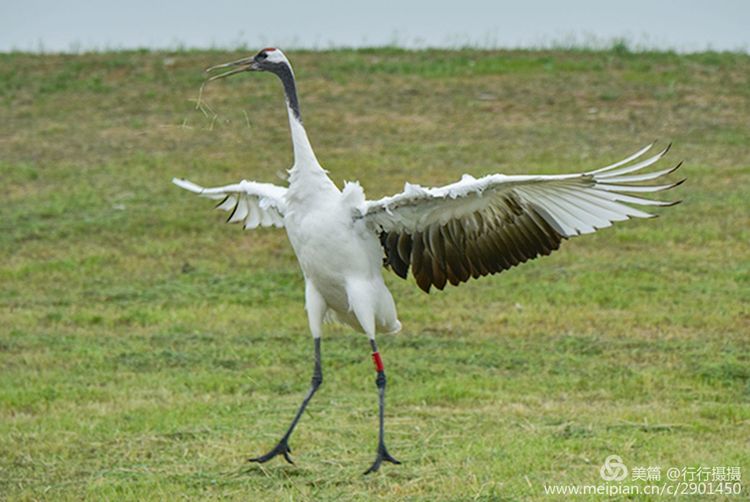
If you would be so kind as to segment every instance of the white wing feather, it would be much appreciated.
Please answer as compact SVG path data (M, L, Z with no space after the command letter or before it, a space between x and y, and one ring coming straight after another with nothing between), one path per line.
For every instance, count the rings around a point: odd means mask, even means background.
M625 167L621 167L640 157L654 145L650 145L622 161L594 171L564 175L489 175L478 179L465 175L459 182L436 188L427 188L407 183L401 193L361 204L355 213L355 219L363 218L374 231L395 231L420 232L434 224L443 225L452 220L460 220L497 202L499 197L510 192L526 204L537 209L544 219L564 237L589 233L630 217L645 218L654 216L628 205L670 206L675 203L648 199L627 195L623 192L652 193L672 188L682 182L658 185L645 185L641 182L654 180L675 171L679 166L646 174L630 175L655 163L667 153L669 146L649 159Z
M262 183L244 180L239 183L215 188L205 188L187 180L175 178L172 181L175 185L204 197L221 201L215 208L231 212L227 222L232 223L242 222L245 229L272 226L280 228L284 226L285 200L286 188L268 183Z
M557 249L563 239L595 231L631 217L646 218L653 216L631 205L668 206L674 203L648 199L626 193L650 193L671 188L681 183L651 185L647 183L673 172L679 167L646 173L640 171L655 163L665 155L669 147L648 159L637 162L652 146L651 145L621 161L594 171L564 175L491 175L476 179L466 174L459 182L436 188L425 188L407 183L402 193L372 201L364 201L355 208L353 218L362 220L379 237L385 253L384 261L398 276L406 278L410 267L419 287L428 293L432 285L441 290L449 282L454 285L485 275L497 273L541 255L546 255Z

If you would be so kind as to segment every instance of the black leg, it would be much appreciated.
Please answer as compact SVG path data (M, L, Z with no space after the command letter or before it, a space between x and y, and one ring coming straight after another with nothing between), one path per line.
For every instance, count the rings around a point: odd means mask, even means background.
M281 439L275 447L267 453L261 456L249 459L250 462L254 462L265 463L280 454L282 454L288 463L293 464L293 462L289 455L292 452L288 445L288 440L297 424L306 407L322 382L322 373L320 347L321 338L314 338L315 358L315 364L311 382L311 386L303 400L291 424Z
M374 472L378 471L383 461L387 461L396 464L400 464L401 462L392 457L387 450L384 441L384 416L386 377L383 366L375 341L370 339L373 353L373 359L375 363L377 372L376 385L378 389L379 403L379 434L376 459L373 463L364 473L365 475Z

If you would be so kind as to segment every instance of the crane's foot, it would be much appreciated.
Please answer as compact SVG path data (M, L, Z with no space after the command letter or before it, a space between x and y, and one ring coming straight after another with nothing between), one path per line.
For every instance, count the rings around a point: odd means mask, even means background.
M392 457L387 450L384 443L380 443L378 447L377 454L376 458L372 465L362 474L366 475L378 471L383 461L386 461L398 465L402 463L393 457Z
M265 454L261 456L248 459L249 462L253 462L264 463L270 460L279 455L283 455L286 461L291 464L295 464L294 463L289 455L292 452L288 445L286 436L272 449L272 450Z

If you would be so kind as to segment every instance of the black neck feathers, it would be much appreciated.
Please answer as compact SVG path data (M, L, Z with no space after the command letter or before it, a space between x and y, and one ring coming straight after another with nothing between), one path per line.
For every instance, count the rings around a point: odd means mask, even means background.
M290 67L285 63L277 63L279 64L274 64L270 71L278 76L283 85L287 102L289 107L292 111L296 119L301 122L301 118L294 76Z

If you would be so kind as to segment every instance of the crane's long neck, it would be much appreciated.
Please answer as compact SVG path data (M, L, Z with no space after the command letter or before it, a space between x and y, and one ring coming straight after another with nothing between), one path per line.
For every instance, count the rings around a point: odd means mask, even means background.
M294 75L291 67L286 64L282 64L273 71L279 78L283 84L286 100L295 160L295 168L298 166L319 166L313 150L302 122Z
M294 153L294 164L290 172L287 198L290 202L295 201L309 201L316 198L325 197L332 192L339 191L318 162L302 122L293 71L289 65L282 63L273 70L282 82L284 88Z

